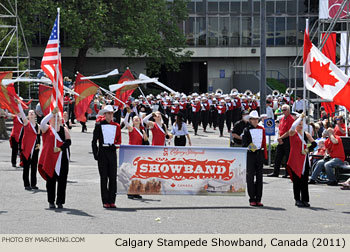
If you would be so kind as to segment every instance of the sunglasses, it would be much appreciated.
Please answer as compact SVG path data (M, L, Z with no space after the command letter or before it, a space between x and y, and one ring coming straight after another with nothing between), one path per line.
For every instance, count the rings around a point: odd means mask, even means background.
M282 109L282 111L289 111L286 109Z

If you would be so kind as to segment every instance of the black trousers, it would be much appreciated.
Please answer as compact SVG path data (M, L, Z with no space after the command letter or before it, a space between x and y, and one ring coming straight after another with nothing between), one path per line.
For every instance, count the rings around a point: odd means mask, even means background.
M68 175L69 165L67 158L62 155L61 168L59 177L54 171L54 174L52 178L48 177L46 184L48 199L49 204L54 204L56 198L56 204L65 204L66 194L67 179ZM56 183L57 185L57 198L56 195Z
M201 120L203 129L206 130L208 124L209 118L209 111L203 111L205 110L201 111Z
M33 187L36 186L37 182L37 178L36 176L37 172L38 156L39 150L34 150L33 153L32 157L29 157L28 160L22 155L23 165L23 176L22 176L24 184L24 187L29 187L29 186ZM30 181L29 178L29 169L30 171Z
M217 120L220 133L220 135L223 135L223 132L225 120L225 114L218 114L218 116Z
M232 110L227 110L226 113L226 117L225 117L227 129L229 131L231 130L231 126L232 114Z
M98 162L98 167L100 176L100 180L101 196L103 204L114 204L116 197L116 186L117 164L117 156L115 147L101 147L99 151Z
M180 112L182 115L184 119L183 121L186 123L187 119L187 110L185 109L181 110L180 111Z
M212 111L211 114L211 118L213 127L215 130L218 125L218 112L216 111Z
M290 146L289 137L283 139L283 144L279 145L277 145L276 154L274 165L274 172L272 172L276 175L279 175L280 171L280 167L284 156L286 157L286 160L288 160L290 151ZM286 174L287 176L287 172L286 170Z
M12 165L14 165L15 167L17 158L19 147L19 142L16 141L14 137L11 137L10 142L11 140L12 153L11 157L11 161Z
M296 201L299 200L307 202L309 202L308 180L309 173L309 170L308 159L306 162L306 165L304 173L300 178L295 174L293 170L290 171L292 171L293 187L294 198Z
M196 113L192 113L192 122L195 134L197 134L198 126L200 119L200 112L194 112Z
M174 139L174 145L177 146L186 146L186 139L185 135L181 135L183 136L175 136Z
M259 151L253 152L248 151L247 156L247 166L246 177L247 187L249 198L249 202L261 202L263 187L263 172L264 154L262 150L257 150Z
M234 108L232 111L232 118L231 116L232 127L233 129L234 124L242 118L240 118L241 116L241 112L240 108Z

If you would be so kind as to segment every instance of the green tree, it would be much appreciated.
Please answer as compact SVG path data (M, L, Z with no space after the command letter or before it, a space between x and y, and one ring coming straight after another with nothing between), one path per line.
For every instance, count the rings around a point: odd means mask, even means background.
M61 41L65 42L64 46L70 46L79 53L75 63L74 72L78 71L82 68L88 49L94 49L101 52L105 46L112 46L125 49L124 54L131 57L141 56L146 58L148 70L155 74L163 64L168 69L177 70L181 62L188 60L192 52L185 51L185 37L177 25L187 18L187 0L175 0L171 1L163 0L68 0L33 0L29 1L21 0L19 4L19 12L28 37L33 39L41 28L42 34L48 38L57 12L57 6L61 9L60 21L61 31Z

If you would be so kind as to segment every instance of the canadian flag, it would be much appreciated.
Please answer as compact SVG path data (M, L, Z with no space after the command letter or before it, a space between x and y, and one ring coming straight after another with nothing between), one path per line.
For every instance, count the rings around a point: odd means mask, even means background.
M304 84L307 89L315 93L324 99L332 101L336 104L345 106L350 111L350 78L319 50L316 46L312 44L309 37L308 24L305 29L304 40L303 65L303 76Z

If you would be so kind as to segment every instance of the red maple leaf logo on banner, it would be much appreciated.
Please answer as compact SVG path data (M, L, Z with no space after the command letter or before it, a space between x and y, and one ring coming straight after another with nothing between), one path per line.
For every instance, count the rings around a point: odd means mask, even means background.
M310 62L310 66L311 74L308 76L316 80L315 84L313 85L313 89L318 82L324 89L325 84L326 85L328 85L335 86L335 82L336 84L339 80L329 73L333 72L329 69L330 63L324 64L314 59L314 60Z

